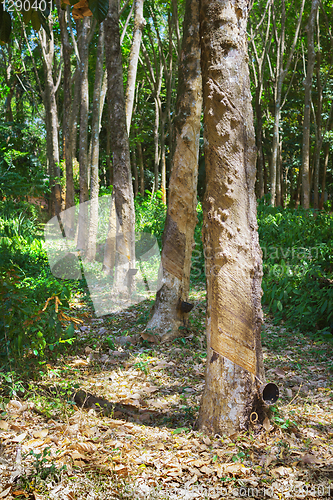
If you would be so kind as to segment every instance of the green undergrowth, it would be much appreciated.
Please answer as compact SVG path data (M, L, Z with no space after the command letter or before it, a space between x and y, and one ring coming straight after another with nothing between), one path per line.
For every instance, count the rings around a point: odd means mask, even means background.
M328 340L332 339L333 327L333 217L330 213L311 210L274 208L266 205L259 205L258 210L259 235L261 247L263 251L263 303L267 305L276 322L283 320L291 328L308 332L313 335L324 336Z
M74 330L72 322L68 320L69 302L73 290L77 289L81 286L74 282L57 280L51 273L42 239L42 233L37 213L34 213L34 208L23 203L2 203L0 209L0 300L1 304L0 323L0 373L11 371L22 371L23 367L29 370L33 367L39 367L44 363L47 356L53 356L56 352L63 351L65 347L73 341L73 334Z
M85 281L59 280L51 274L43 241L43 230L42 217L34 207L25 203L0 202L0 299L2 305L0 319L0 372L17 369L23 364L40 367L51 357L70 348L76 337L69 307L69 301L79 294L88 307L92 305ZM306 332L316 338L333 339L333 214L310 210L273 208L264 204L259 204L258 217L260 244L263 251L263 303L273 315L275 322L284 321L289 327ZM155 235L161 248L166 214L166 208L161 199L161 192L156 192L143 198L139 196L135 200L137 232L147 232ZM192 257L191 286L201 285L205 282L203 246L201 236L203 214L201 204L197 208L198 223L195 230L195 244ZM142 327L148 321L147 313L140 321Z

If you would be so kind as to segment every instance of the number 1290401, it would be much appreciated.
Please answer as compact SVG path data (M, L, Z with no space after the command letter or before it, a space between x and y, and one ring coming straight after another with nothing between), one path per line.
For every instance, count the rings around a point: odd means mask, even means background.
M13 0L4 0L3 3L4 10L8 12L20 11L24 11L26 12L32 9L32 10L38 11L36 10L45 11L49 8L51 11L52 7L52 0Z

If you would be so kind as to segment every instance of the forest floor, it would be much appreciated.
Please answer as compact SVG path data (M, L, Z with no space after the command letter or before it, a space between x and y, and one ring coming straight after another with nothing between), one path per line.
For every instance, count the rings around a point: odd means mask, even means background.
M140 337L149 316L151 302L147 301L120 313L96 319L83 298L78 297L72 305L72 316L77 318L78 343L48 366L42 382L32 383L22 398L12 396L0 425L0 499L108 500L117 499L239 499L244 498L305 499L330 498L333 494L333 373L328 370L331 344L311 341L306 335L293 333L280 325L274 325L271 317L266 315L263 331L263 348L267 381L275 382L280 387L280 399L272 408L271 418L261 425L254 421L248 432L230 436L209 437L193 430L203 389L206 354L205 331L205 291L201 286L192 289L191 301L196 305L191 313L191 325L182 338L168 344L152 344ZM85 396L85 409L72 401L70 393L80 390ZM106 417L99 412L104 400L114 403Z

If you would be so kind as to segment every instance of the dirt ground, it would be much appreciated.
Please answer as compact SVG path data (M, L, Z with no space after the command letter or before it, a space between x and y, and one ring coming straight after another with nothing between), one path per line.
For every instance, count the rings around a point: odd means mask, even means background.
M199 287L192 290L191 300L195 305L191 313L190 327L182 332L184 336L168 344L155 344L142 338L152 302L147 301L119 314L96 319L81 297L73 301L71 315L75 320L79 342L52 363L47 364L47 372L39 383L31 382L24 395L12 395L3 412L0 423L0 499L112 500L117 499L225 499L257 498L292 499L320 499L333 497L333 398L331 352L332 344L320 340L314 341L304 334L289 331L282 325L274 325L272 318L266 315L262 337L267 381L275 382L279 386L280 399L271 409L271 418L260 425L253 419L248 432L229 436L207 436L193 430L203 389L206 355L205 332L205 291Z

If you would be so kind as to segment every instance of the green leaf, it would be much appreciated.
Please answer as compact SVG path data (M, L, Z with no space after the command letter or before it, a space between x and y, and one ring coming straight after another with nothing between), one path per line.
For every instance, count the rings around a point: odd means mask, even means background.
M320 311L321 313L322 314L323 314L327 306L328 302L327 299L322 306Z
M280 312L282 311L283 307L283 306L280 300L277 302L277 307Z
M3 5L1 2L0 15L0 43L3 44L7 43L9 41L11 32L11 26L12 26L11 22L11 18L9 13L5 11L3 11Z
M91 11L92 11L93 15L98 22L101 23L106 17L108 12L109 6L109 0L88 0L88 4Z
M37 11L33 11L31 15L31 21L33 29L37 32L40 30L41 26L41 21L39 17L39 12Z
M33 11L34 10L30 9L28 10L23 10L22 14L23 18L23 21L26 26L31 20L31 15Z
M182 428L178 428L173 431L172 430L172 434L179 434L183 432L184 431L188 430L188 428L186 427L180 427Z

